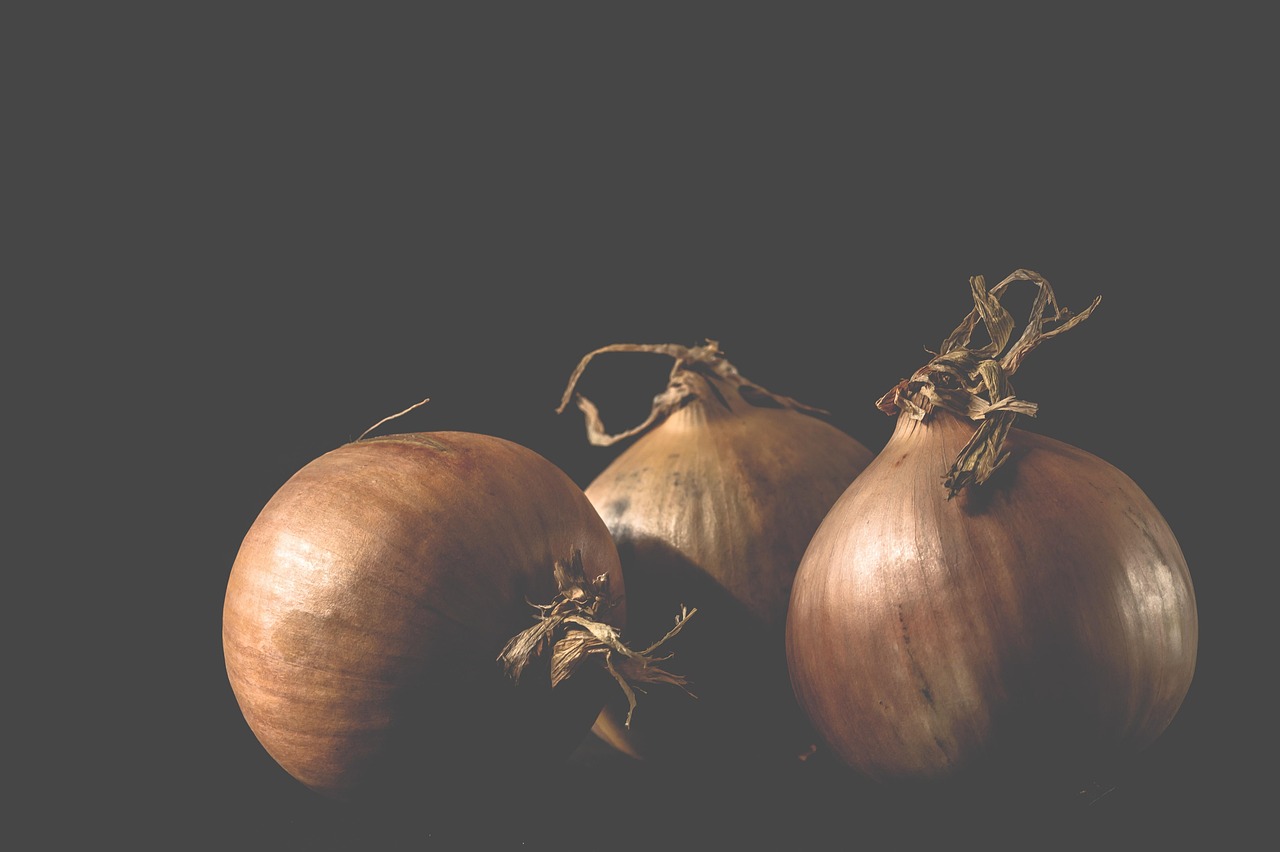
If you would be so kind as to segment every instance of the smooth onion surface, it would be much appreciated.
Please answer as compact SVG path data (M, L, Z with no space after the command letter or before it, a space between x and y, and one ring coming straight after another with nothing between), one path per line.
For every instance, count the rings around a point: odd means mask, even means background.
M713 763L793 760L814 745L815 738L795 703L786 669L783 629L793 576L807 542L828 508L873 456L864 444L822 419L741 379L712 346L684 353L690 361L679 360L671 378L680 388L680 403L618 455L584 490L615 538L627 579L629 643L642 647L661 638L682 606L697 610L670 645L669 667L687 677L693 698L678 690L656 689L645 695L627 727L625 703L612 697L594 726L596 735L637 759Z
M535 622L531 603L549 603L557 593L553 565L579 555L588 577L604 576L619 599L625 594L617 550L603 521L576 483L548 460L523 446L495 437L460 431L390 435L346 444L306 464L275 493L249 529L232 567L226 591L222 635L228 679L249 726L266 750L292 776L322 795L348 801L409 799L426 806L425 790L443 791L468 779L483 781L515 768L529 773L542 761L565 758L589 731L614 681L589 666L552 689L546 676L511 680L496 661L506 641ZM626 606L620 603L601 620L620 629L625 625Z

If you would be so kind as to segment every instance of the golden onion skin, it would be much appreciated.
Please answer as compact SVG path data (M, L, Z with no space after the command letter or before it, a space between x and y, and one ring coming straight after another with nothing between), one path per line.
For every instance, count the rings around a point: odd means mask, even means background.
M1173 532L1144 492L1124 473L1094 455L1051 438L1014 428L1007 437L1008 459L981 488L968 487L949 500L942 476L976 430L973 422L936 407L923 422L900 413L892 436L875 459L834 504L805 551L793 587L786 629L787 660L797 698L822 738L845 764L876 780L931 781L968 777L1025 778L1114 766L1151 744L1169 726L1191 686L1199 636L1196 603L1187 564Z
M627 579L629 644L640 647L662 639L682 606L697 610L667 647L669 668L685 676L694 698L676 689L654 689L643 695L628 729L626 702L611 697L593 730L610 745L638 759L695 763L791 761L814 745L814 736L794 700L786 669L783 629L793 576L807 542L828 508L873 457L865 446L821 417L779 403L760 389L707 372L677 369L673 376L691 393L683 402L612 461L584 490L615 538Z
M326 797L349 802L409 801L421 807L462 784L496 782L500 773L566 757L588 732L614 682L601 671L585 668L552 690L546 675L511 681L497 661L506 640L534 623L533 603L549 603L558 592L552 565L579 552L588 576L606 575L615 595L625 594L617 551L603 522L579 487L560 469L528 448L494 437L457 431L385 436L346 444L305 465L274 494L251 526L233 563L225 595L222 637L228 679L250 728L270 755L294 778ZM602 619L620 629L625 623L625 605L619 604Z

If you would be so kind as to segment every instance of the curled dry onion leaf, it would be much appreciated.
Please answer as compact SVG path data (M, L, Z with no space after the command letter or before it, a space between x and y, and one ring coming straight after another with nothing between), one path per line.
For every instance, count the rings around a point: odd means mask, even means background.
M615 538L627 580L628 640L637 645L664 641L671 611L689 606L699 614L670 644L697 701L671 691L649 694L632 720L629 708L612 699L595 724L598 736L636 758L689 761L791 760L810 751L814 739L795 703L786 673L782 629L792 578L804 547L828 507L872 457L865 446L827 421L822 410L769 391L742 376L713 340L693 347L670 344L615 344L589 352L574 370L557 411L562 413L572 399L584 414L589 442L600 447L634 439L585 489ZM603 353L648 353L674 359L666 388L656 396L645 422L613 435L606 430L594 403L574 391L586 365Z
M1098 296L1085 311L1075 315L1058 305L1049 283L1036 273L1020 269L988 291L981 275L970 280L975 307L943 343L938 354L910 378L898 384L876 402L878 407L890 415L902 411L915 420L922 420L938 405L964 417L981 423L943 478L949 499L968 484L983 484L1008 457L1002 446L1017 414L1035 416L1037 405L1015 398L1009 380L1029 353L1043 341L1066 331L1087 318L1102 300ZM1038 286L1031 314L1022 336L1002 355L1015 327L1012 317L999 301L1010 281L1031 279ZM969 348L978 321L986 327L989 340L985 346ZM1060 323L1046 330L1046 323ZM1051 306L1052 316L1044 316Z
M1189 690L1195 666L1198 634L1196 602L1185 558L1165 519L1133 479L1099 457L1061 441L1013 427L1015 416L1035 414L1036 406L1017 398L1009 380L1036 346L1089 317L1098 300L1076 316L1059 307L1045 278L1020 269L988 291L981 276L970 280L974 308L930 361L876 403L897 420L893 434L874 460L833 505L806 550L793 586L786 631L788 664L798 700L823 739L845 764L876 780L930 781L959 778L1077 784L1085 774L1113 770L1154 741L1170 724ZM1012 322L999 299L1012 281L1029 281L1039 288L1027 329L1012 344ZM985 324L990 343L970 346L976 323Z
M635 685L662 683L678 686L688 692L686 677L668 671L657 664L670 656L655 658L654 653L681 630L695 611L683 608L674 625L658 642L640 651L633 650L623 642L619 628L600 620L601 614L617 604L608 591L608 573L589 580L583 571L580 554L575 553L571 563L556 562L555 571L559 591L551 604L535 605L537 622L511 638L498 657L508 675L518 682L529 663L550 651L550 683L554 687L576 672L587 659L597 658L619 685L628 701L626 721L628 727L636 705Z

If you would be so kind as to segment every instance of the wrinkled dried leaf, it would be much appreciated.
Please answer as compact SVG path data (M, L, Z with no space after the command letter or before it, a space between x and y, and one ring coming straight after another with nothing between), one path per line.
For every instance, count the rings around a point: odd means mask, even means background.
M655 652L679 632L696 611L683 608L672 629L660 640L641 652L628 647L615 627L598 619L614 605L609 593L607 574L588 581L582 566L580 553L576 551L568 562L556 562L553 569L558 588L556 598L547 605L534 604L535 624L512 637L497 658L508 676L518 682L533 661L542 657L550 647L549 676L553 687L575 674L590 658L596 658L617 682L628 699L627 725L636 706L635 684L671 684L689 692L686 679L657 665L671 656L655 657Z
M921 421L937 406L981 423L942 479L950 498L965 487L984 483L1009 458L1004 443L1017 415L1036 416L1037 404L1015 398L1009 379L1038 344L1071 328L1089 316L1102 299L1098 296L1083 313L1074 314L1059 305L1048 281L1034 271L1019 269L988 290L981 275L969 279L974 307L943 343L937 356L877 400L875 405L888 414L902 414ZM1039 288L1026 326L1017 341L1001 356L1012 335L1013 320L999 301L1011 281L1032 281ZM985 346L969 349L976 323L982 322L990 340ZM1058 323L1054 328L1045 329L1049 323Z

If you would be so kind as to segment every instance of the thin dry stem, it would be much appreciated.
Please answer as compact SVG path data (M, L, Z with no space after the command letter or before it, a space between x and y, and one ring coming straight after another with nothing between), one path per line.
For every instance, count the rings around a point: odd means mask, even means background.
M827 416L829 412L802 403L792 398L773 393L745 379L724 356L717 341L708 339L701 346L687 347L677 344L613 344L593 350L583 357L571 375L556 413L562 413L572 398L584 414L589 444L607 446L645 431L700 394L698 388L689 380L692 373L711 381L719 381L741 389L752 396L770 400L776 405L817 416ZM598 355L611 352L642 352L666 355L675 359L665 390L654 397L650 412L642 423L618 433L608 434L595 404L574 390L589 362Z
M364 431L356 440L356 443L364 439L368 434L382 425L392 420L402 416L429 402L429 398L427 398L395 414L385 417Z

